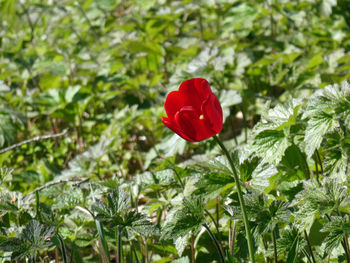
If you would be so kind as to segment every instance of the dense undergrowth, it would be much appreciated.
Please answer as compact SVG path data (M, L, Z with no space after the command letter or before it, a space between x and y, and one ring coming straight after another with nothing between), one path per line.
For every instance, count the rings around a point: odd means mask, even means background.
M350 0L240 1L219 0L187 1L145 0L77 0L1 0L0 8L0 262L116 262L119 256L122 263L173 262L248 262L248 248L231 168L213 139L197 143L189 143L174 134L161 123L165 96L185 79L196 77L206 78L220 101L224 112L224 128L219 135L232 155L241 180L254 242L256 262L350 262L349 234L350 230L349 168L350 138L350 76Z

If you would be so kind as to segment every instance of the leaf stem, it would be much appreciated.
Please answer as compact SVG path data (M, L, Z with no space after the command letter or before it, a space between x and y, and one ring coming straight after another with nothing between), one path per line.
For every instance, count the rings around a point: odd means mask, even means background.
M215 236L210 229L207 224L204 223L203 225L204 227L207 231L209 235L213 241L215 245L220 256L221 262L224 263L225 263L225 258L222 250L218 241Z
M99 220L95 219L95 222L97 230L100 240L102 248L101 255L103 260L101 261L105 262L110 263L110 259L109 254L108 247L104 234L103 226L101 222Z
M220 246L221 246L221 239L220 235L219 226L217 224L216 220L214 218L207 209L204 209L205 212L210 218L213 222L218 235L218 238Z
M238 220L234 220L233 230L232 232L231 247L231 254L233 257L234 253L235 243L236 237L236 233Z
M274 251L274 262L277 263L278 263L278 259L277 250L276 238L275 229L272 229L271 233L272 232L273 247Z
M194 240L194 236L192 232L191 235L191 249L192 259L192 263L195 263L195 251Z
M121 240L120 229L118 225L116 232L115 230L115 234L117 249L117 254L116 263L121 263Z
M316 148L316 152L317 158L319 162L321 170L321 174L323 175L324 171L323 172L323 167L320 155L318 150Z
M312 260L313 263L317 263L316 262L312 249L311 244L308 237L306 230L304 230L305 239L306 239L308 247L309 247L309 249Z
M344 239L344 248L346 256L347 263L350 263L350 255L349 248L348 237L346 233L345 232Z
M239 178L232 159L228 151L224 145L219 138L215 135L213 137L218 144L219 144L230 164L233 174L237 189L238 196L242 213L246 232L246 236L248 244L249 255L252 263L255 263L254 253L253 242L251 233L247 214L242 192L240 184L240 180Z
M68 263L67 254L67 253L64 241L60 233L58 233L57 236L60 243L62 256L63 257L63 261L64 263Z

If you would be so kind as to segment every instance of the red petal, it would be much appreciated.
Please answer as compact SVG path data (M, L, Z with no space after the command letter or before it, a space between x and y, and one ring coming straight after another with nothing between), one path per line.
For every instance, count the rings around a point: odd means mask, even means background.
M165 109L168 117L169 118L172 120L174 120L175 115L184 105L185 107L185 100L184 96L177 91L173 91L169 93L164 104Z
M214 94L211 94L208 98L208 99L203 102L202 107L202 112L204 117L204 121L209 128L217 134L218 133L222 130L223 120L223 114L221 106L217 98Z
M201 106L204 100L212 93L208 83L205 79L199 78L195 78L193 79L187 80L183 82L180 86L179 91L179 93L183 95L185 102L184 106L192 106L198 112L200 112Z
M191 106L184 106L175 116L175 120L182 133L187 137L189 138L189 141L196 142L209 138L216 134L215 132L214 132L206 126L205 122L198 117L200 117L196 110Z
M162 117L162 122L171 130L177 134L181 137L189 141L194 142L179 130L181 129L178 128L176 123L165 117Z

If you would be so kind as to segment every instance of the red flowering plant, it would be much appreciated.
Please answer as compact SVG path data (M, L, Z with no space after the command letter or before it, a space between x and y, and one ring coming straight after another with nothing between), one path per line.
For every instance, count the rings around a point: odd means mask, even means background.
M195 78L184 81L180 86L179 91L172 91L167 97L164 106L168 117L163 117L162 122L171 130L183 138L191 142L198 142L211 137L217 134L222 130L223 118L222 109L218 99L211 90L208 82L202 78Z
M211 90L208 81L202 78L194 78L185 81L181 84L178 91L173 91L169 93L164 104L165 109L168 117L162 117L162 121L167 127L187 141L194 142L198 142L213 137L220 146L229 161L236 184L237 192L242 212L243 221L245 225L246 235L251 262L255 263L253 244L247 215L240 183L239 177L230 154L223 143L216 135L222 130L223 122L223 112L219 101L215 95ZM225 257L220 245L216 243L216 246L221 257L221 261L225 262Z

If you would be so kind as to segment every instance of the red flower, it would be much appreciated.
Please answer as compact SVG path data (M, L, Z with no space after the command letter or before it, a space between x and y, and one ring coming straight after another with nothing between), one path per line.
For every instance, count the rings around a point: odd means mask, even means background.
M199 78L194 78L183 82L180 86L179 91L174 91L168 94L164 105L168 118L162 116L162 122L170 129L183 138L192 142L196 142L204 140L217 134L222 130L223 118L222 108L217 98L210 88L209 84L205 79Z

